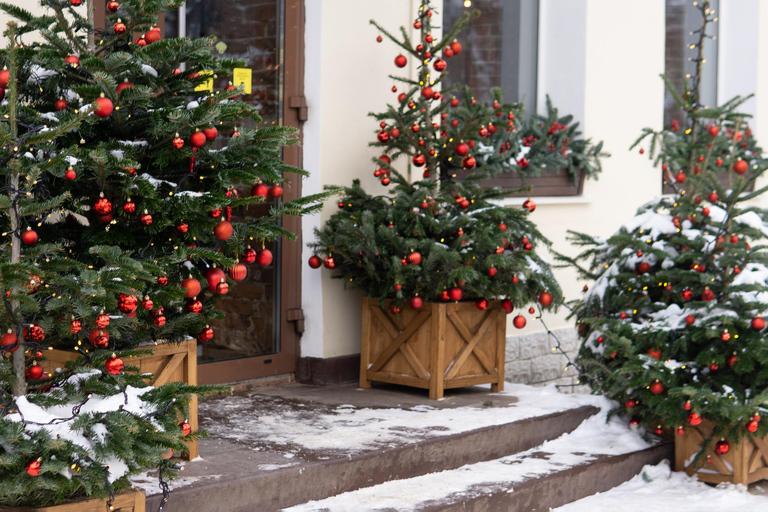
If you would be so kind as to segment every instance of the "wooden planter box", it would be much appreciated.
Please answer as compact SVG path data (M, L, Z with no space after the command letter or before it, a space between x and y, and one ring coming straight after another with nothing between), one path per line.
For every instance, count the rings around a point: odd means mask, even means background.
M445 389L492 383L491 390L495 392L503 390L506 334L506 313L498 301L489 302L488 310L479 310L474 303L436 303L426 302L420 311L406 306L399 315L394 315L387 309L382 309L378 300L363 298L360 387L370 388L372 380L427 389L431 399L441 399Z
M0 507L0 511L17 512L104 512L107 510L106 501L98 499L77 501L60 505L38 508L31 508L27 507L17 508L10 508ZM146 508L146 504L145 491L137 490L115 496L115 499L112 505L114 512L145 512Z
M142 373L152 373L154 379L150 385L158 386L171 382L181 382L192 385L197 385L197 344L195 339L189 339L178 344L174 343L163 343L156 346L138 347L142 349L152 349L155 353L128 359L126 365L137 366ZM52 350L45 353L45 360L42 364L44 370L51 373L55 372L56 368L63 368L66 362L72 361L81 357L80 353L61 350ZM198 397L194 394L189 404L189 416L187 420L194 432L198 429ZM197 458L199 454L197 440L188 442L188 452L183 455L184 460L191 460Z
M721 455L716 454L714 450L714 442L701 461L702 465L695 467L693 461L704 443L712 434L713 426L710 422L704 421L697 427L686 426L684 435L675 435L675 471L684 471L691 476L695 474L700 481L716 484L727 482L746 485L763 479L768 478L768 438L743 438L737 447L732 444L728 453Z

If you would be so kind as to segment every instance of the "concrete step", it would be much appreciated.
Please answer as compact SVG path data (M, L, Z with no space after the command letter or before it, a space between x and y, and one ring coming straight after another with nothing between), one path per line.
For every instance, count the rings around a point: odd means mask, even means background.
M205 425L212 433L212 439L202 441L200 449L204 460L188 464L164 511L236 512L273 511L396 480L406 480L437 471L445 471L522 452L574 430L586 419L598 413L599 409L591 405L580 405L575 401L567 410L538 415L519 420L467 430L452 434L420 437L419 432L404 427L398 434L404 441L357 452L314 451L309 449L295 449L290 453L281 453L274 447L232 441L237 437L221 438L221 430L231 428L219 417L217 425ZM469 399L481 414L493 414L493 407L482 408L482 404L504 402L504 395L491 394L484 390L480 394L459 395L459 404ZM356 395L340 396L336 403L343 408L355 399L361 403L380 403L382 399L375 394L376 390L355 391ZM228 401L227 416L245 421L247 411L229 410L248 401ZM148 510L157 509L162 497L156 495L147 497ZM319 404L305 401L291 404L292 409L306 410ZM360 435L378 421L367 417L358 427ZM270 419L256 413L253 420L269 423ZM303 420L309 424L318 419L309 414ZM326 401L334 394L326 389L322 394ZM420 411L419 406L406 399L406 405ZM514 397L507 396L506 400L514 405ZM296 426L286 422L286 430ZM355 429L344 434L355 436ZM280 406L268 401L273 409ZM432 407L436 402L424 402ZM402 402L402 395L394 395ZM450 399L444 406L451 407Z

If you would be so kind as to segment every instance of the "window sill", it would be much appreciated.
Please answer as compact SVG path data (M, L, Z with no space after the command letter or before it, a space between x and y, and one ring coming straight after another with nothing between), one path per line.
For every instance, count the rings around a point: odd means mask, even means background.
M587 196L533 196L531 198L537 206L546 205L566 205L589 204L594 203L594 198ZM525 200L525 198L515 197L513 198L507 198L500 200L494 200L490 201L492 204L500 206L511 206L520 207Z

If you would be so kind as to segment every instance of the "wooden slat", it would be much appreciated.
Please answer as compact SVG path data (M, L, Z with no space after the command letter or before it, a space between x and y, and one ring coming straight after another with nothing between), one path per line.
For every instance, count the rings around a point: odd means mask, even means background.
M460 377L445 381L445 389L449 389L461 387L472 386L482 384L489 384L494 382L499 378L495 372L493 374L487 375L479 375Z
M430 367L431 371L429 391L430 389L430 399L438 400L444 397L444 385L445 381L443 364L445 356L446 332L446 304L429 303L432 314L432 318L431 333L432 337L430 349Z
M460 333L467 344L464 346L452 363L446 375L446 380L453 379L456 375L461 367L473 352L476 346L486 334L492 323L492 315L493 311L487 311L478 329L474 335L469 338ZM485 367L489 374L494 371L493 365L488 363L487 359L483 356L483 358L478 357L481 363ZM455 312L449 312L448 317L454 325L461 321ZM484 363L482 359L486 359ZM476 353L476 356L480 355Z
M0 510L11 512L103 512L107 509L106 505L106 501L98 499L91 499L47 507L37 508L30 508L26 507L16 508L12 508L0 507ZM117 495L112 505L116 511L122 510L136 512L145 512L145 492L137 490Z
M372 365L369 371L372 372L379 371L388 360L399 350L400 346L411 337L422 324L428 320L431 315L429 311L421 311L402 332L400 332L394 340L385 350L381 352Z
M395 326L391 320L384 312L378 304L372 305L371 310L373 315L381 326L393 340L396 338L401 330L396 326Z
M193 340L187 341L187 355L183 371L184 381L191 385L197 385L197 343ZM198 410L198 395L193 395L188 406L189 416L187 420L194 432L199 431ZM199 444L197 440L187 442L188 450L186 456L187 460L195 460L199 455Z
M496 350L497 350L495 363L497 375L497 381L492 385L491 390L493 392L500 392L504 390L505 373L506 339L506 312L501 309L496 309Z
M167 361L161 371L154 375L154 380L152 383L153 386L160 386L168 382L172 374L187 357L187 352L183 353L176 353Z
M384 382L420 388L425 389L429 389L430 385L429 380L419 379L420 378L399 374L395 374L388 372L369 372L369 376L371 380Z
M427 370L406 342L400 345L400 350L403 354L408 362L412 367L417 374L419 378L425 379L429 379L430 377L429 371Z
M371 316L371 306L369 297L364 297L362 303L362 321L361 358L360 365L359 386L362 388L371 388L372 385L368 375L370 361L371 343L373 338Z

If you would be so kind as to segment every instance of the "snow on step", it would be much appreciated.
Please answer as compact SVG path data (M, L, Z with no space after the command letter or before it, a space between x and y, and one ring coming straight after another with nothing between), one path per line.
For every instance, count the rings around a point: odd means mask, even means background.
M631 480L604 493L599 493L558 508L552 512L587 512L620 510L626 512L672 511L679 512L701 512L706 511L735 512L768 510L768 496L749 494L744 486L729 484L721 484L714 488L680 472L672 472L667 461L654 466L645 466L642 472Z
M575 430L528 451L494 460L464 466L458 469L440 472L409 479L397 480L286 509L291 512L303 512L331 510L335 512L356 512L382 510L412 511L439 502L451 502L452 498L466 499L503 490L512 493L516 483L586 464L604 455L619 455L648 448L652 446L636 432L627 428L626 421L616 416L606 423L607 414L614 404L603 397L584 395L567 395L585 405L594 405L600 407L600 413L586 420Z

